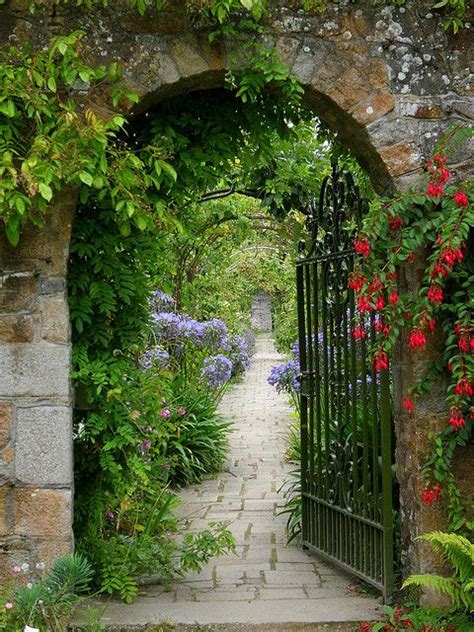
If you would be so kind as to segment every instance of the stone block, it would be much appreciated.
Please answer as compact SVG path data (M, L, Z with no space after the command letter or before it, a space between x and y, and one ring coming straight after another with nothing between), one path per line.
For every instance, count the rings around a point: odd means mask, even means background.
M65 294L61 294L45 297L41 297L40 302L42 329L42 338L50 342L67 342L70 338L70 329L69 312L67 304L67 299Z
M33 318L30 316L21 314L17 315L0 317L0 342L31 342L34 337L34 329Z
M11 436L13 419L13 403L9 401L0 401L0 451L4 450L8 444L10 440Z
M30 309L34 302L36 296L37 286L37 280L32 274L23 274L21 275L8 275L0 276L0 312L12 313L22 310Z
M72 552L73 550L73 540L71 531L69 528L69 532L64 534L64 537L60 538L50 538L36 542L36 548L35 563L39 562L45 564L46 569L47 568L51 567L54 562L59 558Z
M66 283L64 277L51 277L39 276L38 286L39 292L42 295L59 294L64 292L66 288Z
M17 412L16 447L16 476L22 483L45 486L52 485L60 485L67 486L72 484L72 430L71 409L65 406L39 406L30 408L19 408Z
M364 124L370 123L380 118L394 109L395 102L391 93L386 91L382 91L364 102L357 105L353 111L353 114L357 121Z
M207 63L199 53L199 48L194 38L186 36L173 41L170 47L170 51L182 77L188 77L194 75L203 73L209 70L209 67Z
M71 490L30 488L16 489L15 499L14 534L30 538L68 540L72 537L72 495Z
M411 144L404 142L402 142L388 147L384 147L379 150L379 153L389 172L393 176L398 176L418 168L420 157L416 149Z
M0 396L21 396L44 397L64 396L69 398L70 390L69 378L70 366L70 348L66 345L57 345L46 343L5 343L0 346Z

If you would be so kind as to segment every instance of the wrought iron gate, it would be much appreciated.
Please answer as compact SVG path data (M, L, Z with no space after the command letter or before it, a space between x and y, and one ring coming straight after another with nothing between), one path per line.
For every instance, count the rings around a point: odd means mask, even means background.
M354 292L348 288L348 277L353 268L354 254L352 241L366 207L350 174L340 172L334 167L331 175L324 180L320 193L319 203L310 205L307 211L307 226L311 236L309 243L300 242L300 258L297 264L297 284L299 341L301 372L301 440L302 538L305 546L380 589L386 599L390 596L393 584L393 542L391 416L389 371L375 373L370 362L369 349L373 328L367 339L356 342L351 334L352 321L355 311Z

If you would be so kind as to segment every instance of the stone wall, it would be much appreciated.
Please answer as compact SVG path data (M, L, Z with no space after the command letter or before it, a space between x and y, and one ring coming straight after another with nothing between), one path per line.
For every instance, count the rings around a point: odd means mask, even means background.
M75 193L62 193L60 202L51 207L45 227L41 229L29 227L17 248L11 248L4 235L0 233L0 574L5 575L13 563L49 564L58 556L72 549L72 500L73 484L72 443L72 397L69 378L70 366L70 329L66 295L66 269L72 214L76 201Z
M275 47L305 86L305 103L338 134L367 170L379 192L406 187L419 179L425 159L451 123L471 120L473 113L472 39L467 32L452 37L429 12L432 1L409 2L402 8L367 0L331 5L325 13L312 15L275 1L269 23L268 43ZM71 546L71 395L69 389L69 334L64 279L73 195L69 192L60 197L44 230L29 230L16 250L7 246L4 238L0 242L0 402L2 473L0 526L6 546L15 558L21 554L49 558ZM124 67L124 81L141 96L136 112L144 112L160 100L197 89L222 87L235 42L208 44L205 27L180 11L180 2L168 4L176 9L140 16L126 8L126 2L114 2L112 8L88 10L46 0L34 16L29 13L25 0L9 0L0 10L0 42L42 46L54 35L84 29L84 57L101 64L117 61ZM412 417L401 411L401 392L424 363L400 350L395 369L396 387L397 469L401 485L402 535L408 570L426 568L434 562L413 539L421 530L444 523L439 511L427 512L418 499L422 483L420 471L426 452L426 432L445 422L443 389L434 389ZM97 92L88 96L88 85L77 85L78 96L99 111L109 111L108 95ZM469 147L457 156L451 170L460 175L474 170ZM418 280L413 275L406 280L415 291Z

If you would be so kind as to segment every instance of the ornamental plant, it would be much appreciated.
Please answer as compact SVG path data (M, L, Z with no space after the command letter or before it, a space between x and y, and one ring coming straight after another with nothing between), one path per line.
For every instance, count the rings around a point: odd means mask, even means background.
M415 414L418 396L428 389L431 381L443 375L449 379L446 394L447 412L444 431L434 439L434 449L424 468L425 486L421 501L430 506L444 498L448 503L452 530L467 527L463 509L450 467L456 446L464 445L471 435L474 412L472 397L474 390L474 325L472 321L474 272L472 253L474 214L472 207L473 193L472 181L456 182L448 167L448 155L466 138L472 135L472 128L457 127L448 135L426 167L427 183L421 191L411 190L392 200L375 201L354 244L358 259L348 284L356 293L358 315L352 333L356 339L366 338L370 321L367 317L375 314L375 344L373 350L373 364L377 371L388 368L389 358L398 340L407 347L409 353L418 354L435 339L441 342L441 355L438 361L432 363L419 381L410 385L404 394L403 407L409 414ZM401 283L402 272L415 263L424 265L419 289L415 292L406 290Z

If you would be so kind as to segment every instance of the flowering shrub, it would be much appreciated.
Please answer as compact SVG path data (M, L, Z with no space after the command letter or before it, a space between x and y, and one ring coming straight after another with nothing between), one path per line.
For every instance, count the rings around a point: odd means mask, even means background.
M300 380L300 363L298 341L292 346L291 353L291 357L286 363L273 366L267 380L270 385L275 387L278 392L287 392L291 397L296 409L299 410L299 400L298 398L301 385Z
M225 385L231 377L232 373L232 362L222 354L218 354L204 359L204 365L201 371L201 377L205 380L207 387L214 389L218 389Z
M373 351L374 368L379 371L387 368L390 355L400 335L411 353L419 353L433 337L443 338L442 360L418 382L411 385L404 396L403 407L409 413L416 412L416 397L427 388L428 382L442 371L450 377L446 397L448 408L445 431L435 440L435 448L424 469L426 487L421 500L430 506L444 497L448 498L452 529L459 529L465 525L460 499L449 466L456 446L465 444L472 429L474 378L474 326L472 320L472 287L474 268L472 254L474 215L471 205L473 183L454 184L446 163L448 142L456 144L473 131L457 129L427 165L428 183L425 191L411 191L398 198L374 206L366 218L362 232L353 243L359 258L349 282L357 295L358 318L353 331L354 339L367 337L368 314L377 315L376 342ZM400 270L422 255L425 265L420 289L415 293L404 291L400 283Z

